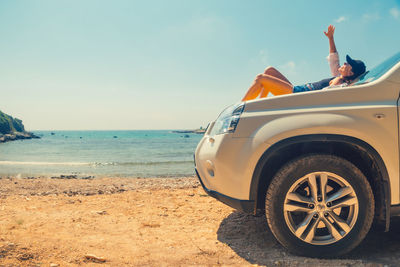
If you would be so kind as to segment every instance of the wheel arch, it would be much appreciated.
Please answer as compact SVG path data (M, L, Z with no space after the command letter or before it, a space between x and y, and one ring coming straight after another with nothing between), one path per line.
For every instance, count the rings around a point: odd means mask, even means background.
M255 200L255 211L264 209L265 198L265 194L270 183L276 172L287 162L301 155L316 153L326 153L338 156L344 158L352 163L360 169L368 179L374 194L376 219L383 224L386 231L389 229L390 219L390 205L391 201L389 177L386 167L379 153L370 145L364 141L350 136L326 134L315 134L311 135L307 135L291 137L277 142L265 151L257 163L252 178L250 189L250 199Z

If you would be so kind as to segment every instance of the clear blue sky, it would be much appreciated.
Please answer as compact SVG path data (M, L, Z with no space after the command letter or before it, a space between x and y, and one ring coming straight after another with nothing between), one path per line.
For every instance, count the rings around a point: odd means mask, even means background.
M240 100L256 75L270 65L275 66L295 84L327 78L330 74L326 59L328 51L328 42L323 32L330 23L336 26L335 39L342 61L347 53L355 58L364 60L369 69L400 50L400 1L391 0L379 1L335 1L305 0L301 1L183 0L101 1L97 0L73 1L39 0L35 1L1 0L0 8L0 110L23 120L27 130L50 129L188 129L206 125L225 107Z

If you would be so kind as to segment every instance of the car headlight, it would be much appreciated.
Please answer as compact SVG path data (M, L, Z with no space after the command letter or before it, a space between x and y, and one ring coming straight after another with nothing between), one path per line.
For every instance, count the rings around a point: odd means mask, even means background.
M211 130L210 135L215 135L227 133L233 133L235 130L238 124L241 115L244 109L244 105L245 104L241 103L229 107L224 110L220 115L216 121L212 129Z

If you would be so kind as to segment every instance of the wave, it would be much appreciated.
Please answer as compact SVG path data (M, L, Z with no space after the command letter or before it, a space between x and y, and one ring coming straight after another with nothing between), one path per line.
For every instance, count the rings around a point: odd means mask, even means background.
M180 164L184 164L193 163L193 161L187 160L184 160L180 161L165 161L143 162L104 162L106 163L98 162L35 162L31 161L27 162L15 161L0 161L0 165L40 165L47 166L51 165L70 166L132 166L147 165L145 166L154 165L163 165Z

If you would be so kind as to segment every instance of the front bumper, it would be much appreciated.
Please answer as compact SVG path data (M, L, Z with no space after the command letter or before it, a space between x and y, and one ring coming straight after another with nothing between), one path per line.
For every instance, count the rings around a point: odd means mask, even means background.
M235 209L248 213L254 213L255 211L255 201L251 200L241 200L229 197L216 191L210 190L206 188L196 168L195 167L195 171L198 178L205 192L209 195L220 201L225 204Z

